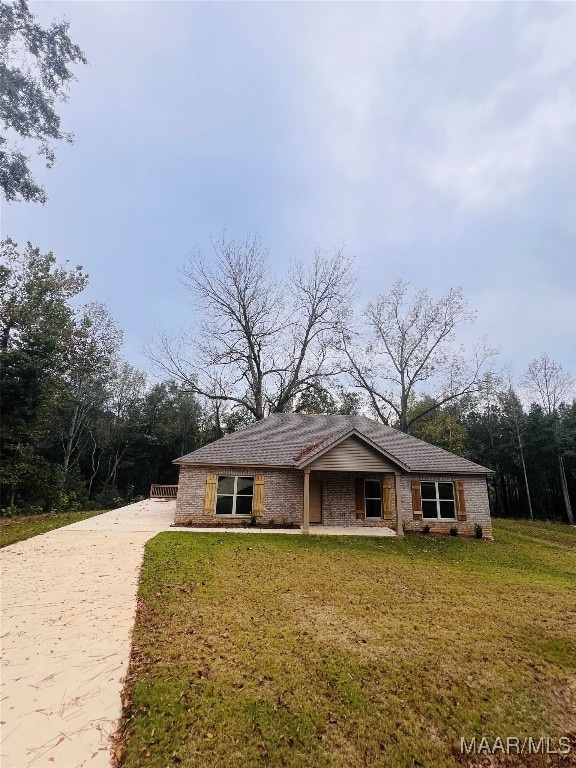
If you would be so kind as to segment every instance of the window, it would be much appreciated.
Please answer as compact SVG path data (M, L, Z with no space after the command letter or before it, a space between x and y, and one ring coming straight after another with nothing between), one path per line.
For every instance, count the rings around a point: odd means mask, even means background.
M422 514L423 518L434 519L455 519L456 515L455 508L454 486L452 482L421 482Z
M365 480L365 514L366 518L380 518L382 515L382 504L381 483L377 480Z
M221 515L252 515L252 510L254 487L254 477L230 476L219 476L217 485L216 508L216 514Z

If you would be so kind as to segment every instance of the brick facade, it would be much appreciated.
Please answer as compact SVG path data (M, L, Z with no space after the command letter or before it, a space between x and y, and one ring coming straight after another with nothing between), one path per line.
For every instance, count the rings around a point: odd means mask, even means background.
M235 518L228 516L205 515L204 506L207 474L255 476L261 473L264 477L264 510L261 520L266 521L273 518L276 523L288 522L300 525L301 521L303 500L303 487L302 472L295 470L287 470L270 468L222 467L197 467L189 465L181 465L180 471L175 520L176 525L192 522L207 526L228 525L232 522L240 523L243 518L239 516Z
M402 475L401 488L404 531L420 532L424 525L429 525L431 533L448 533L451 527L456 526L461 535L473 536L476 524L482 525L485 538L492 538L492 533L486 479L482 476L418 475ZM212 473L219 475L264 475L264 509L261 519L263 523L273 520L277 524L290 523L300 525L302 520L303 496L303 472L299 470L251 467L201 467L181 464L175 520L176 525L191 523L206 526L223 526L240 523L247 518L204 514L204 502L207 474ZM395 520L385 522L380 519L357 520L355 509L355 480L359 477L379 480L394 476L389 474L318 471L310 473L312 478L322 478L322 524L334 526L387 526L395 529ZM411 483L413 479L437 481L451 481L457 479L464 481L467 517L466 522L432 520L428 519L415 521L412 510ZM393 506L395 510L394 486L393 482Z
M311 478L320 478L322 482L322 524L330 526L385 526L394 528L395 521L385 521L381 519L374 519L360 520L356 519L355 500L355 482L357 478L380 480L389 477L393 479L394 475L385 473L362 473L319 471L311 473ZM395 505L394 490L392 490L393 498L393 505Z
M401 479L401 490L404 525L404 531L415 532L421 531L424 525L429 525L431 533L448 534L451 527L456 526L461 536L474 536L476 524L482 526L484 538L492 539L492 530L486 477L477 475L463 476L417 474L419 475L404 475ZM427 519L415 521L412 511L411 481L415 479L422 481L447 481L462 480L464 484L464 492L466 507L466 522L461 522L450 520L439 520Z

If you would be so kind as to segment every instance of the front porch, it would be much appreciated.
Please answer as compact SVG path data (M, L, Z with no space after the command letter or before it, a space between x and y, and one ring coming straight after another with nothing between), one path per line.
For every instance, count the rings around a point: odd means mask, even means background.
M401 494L400 489L401 474L393 471L368 472L333 470L312 470L305 467L302 471L302 509L300 521L303 533L313 533L334 528L342 532L340 535L357 535L354 531L370 531L369 535L403 535ZM379 529L385 532L378 534Z

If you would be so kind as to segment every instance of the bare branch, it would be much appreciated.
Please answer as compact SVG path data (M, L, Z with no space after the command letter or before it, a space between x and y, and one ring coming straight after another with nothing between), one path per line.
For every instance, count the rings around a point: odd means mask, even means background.
M574 389L576 384L576 378L564 369L562 365L551 359L546 353L531 362L523 378L523 384L530 393L538 397L546 413L552 415L558 407Z
M295 397L316 381L341 374L343 369L336 353L337 327L342 304L349 302L354 279L351 262L340 250L330 253L317 249L310 266L297 262L290 268L287 280L282 282L273 279L268 266L269 256L256 235L238 243L222 238L212 243L215 258L209 265L197 251L182 272L184 283L192 295L196 321L192 331L171 337L164 334L146 348L148 356L165 372L190 386L195 392L215 401L230 402L246 409L256 419L262 419L267 413L289 409Z
M435 302L425 290L417 292L410 302L408 295L408 284L397 280L388 294L379 297L367 306L364 314L367 330L364 352L360 345L353 351L344 347L349 363L349 373L357 386L366 391L376 412L380 415L380 402L396 414L399 428L407 432L413 423L433 410L474 390L477 386L487 362L496 353L484 344L474 349L471 355L454 346L455 331L461 324L473 322L474 316L467 305L460 288L452 289ZM410 419L408 415L409 405L416 395L427 393L432 405Z

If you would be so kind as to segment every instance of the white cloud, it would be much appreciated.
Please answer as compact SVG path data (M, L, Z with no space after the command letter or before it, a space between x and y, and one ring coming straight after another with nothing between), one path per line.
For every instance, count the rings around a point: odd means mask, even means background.
M574 94L563 88L544 101L536 104L528 118L519 117L511 123L503 123L499 114L505 101L511 94L513 84L508 84L496 90L486 102L443 105L428 114L429 123L442 133L443 150L437 155L420 155L422 171L429 184L456 201L459 207L466 210L480 209L503 204L524 192L532 182L536 173L549 167L559 155L574 145L576 121L576 102Z
M402 23L394 6L386 5L386 19L383 19L379 7L374 8L379 23L370 24L365 14L357 14L357 8L344 4L332 6L329 13L315 11L303 30L298 45L306 75L306 82L300 96L305 102L306 129L315 146L315 161L324 171L352 182L364 181L375 175L382 144L386 139L382 129L381 120L387 106L384 96L393 78L390 66L398 49L403 44Z
M534 16L520 8L500 38L489 39L500 21L501 5L458 3L413 3L406 5L371 6L371 14L360 13L346 5L320 6L321 13L311 13L298 49L307 78L301 96L305 103L307 140L314 146L309 170L336 184L392 183L401 188L402 182L390 177L392 173L410 174L466 213L501 206L529 191L540 171L546 173L575 142L576 105L573 82L563 74L573 63L576 47L570 46L575 16L573 8ZM395 200L393 195L386 199L387 205L403 209L409 201L404 194ZM464 59L471 39L477 47L473 59ZM412 183L412 203L421 202ZM358 205L343 192L348 207ZM430 77L436 66L441 83ZM510 40L505 36L511 29L515 34ZM561 79L546 80L553 75Z
M174 279L189 247L226 227L236 237L258 229L277 258L308 255L315 246L346 246L361 265L364 296L384 292L398 275L439 292L459 282L480 314L472 336L485 333L521 364L545 350L567 364L573 330L572 275L566 274L574 245L574 127L576 118L574 76L576 6L565 3L168 3L35 3L37 13L70 18L72 36L86 50L91 66L79 69L69 102L62 108L63 126L77 135L74 147L61 147L58 164L45 177L50 199L46 208L10 208L5 217L16 240L31 239L89 265L96 297L116 303L122 310L128 338L135 338L151 320L145 311L158 274ZM181 325L182 308L161 306L155 324ZM112 252L116 279L108 288ZM130 285L132 299L117 298Z
M530 76L544 78L575 66L576 60L576 5L569 3L556 3L550 6L559 14L555 18L548 20L544 25L540 19L531 22L526 25L520 36L520 45L527 59Z
M562 363L567 369L576 371L576 349L573 341L576 336L576 313L574 307L574 297L571 291L561 291L556 287L533 282L519 290L511 290L508 284L494 287L475 296L473 302L479 316L473 330L475 334L485 334L501 346L501 363L511 362L514 370L519 372L526 368L531 359L547 351L555 359Z

